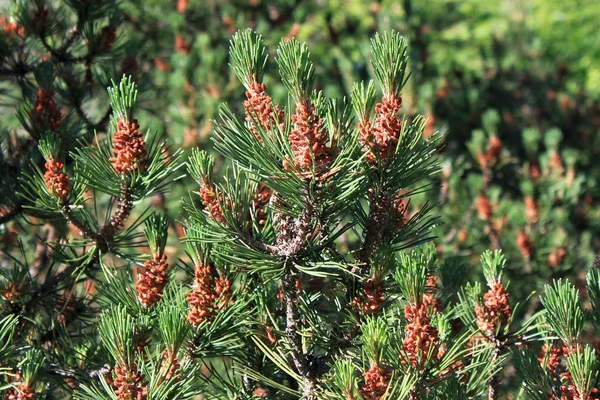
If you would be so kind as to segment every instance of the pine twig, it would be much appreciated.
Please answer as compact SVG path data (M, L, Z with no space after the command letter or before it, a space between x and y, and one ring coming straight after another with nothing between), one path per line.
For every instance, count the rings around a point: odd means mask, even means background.
M292 270L292 260L287 260L283 280L283 290L286 301L286 334L292 346L292 356L297 370L303 378L302 388L303 398L310 399L314 399L313 394L316 386L316 382L310 371L308 360L302 349L302 339L297 330L300 323L300 317L298 311L298 290L296 286L296 275Z

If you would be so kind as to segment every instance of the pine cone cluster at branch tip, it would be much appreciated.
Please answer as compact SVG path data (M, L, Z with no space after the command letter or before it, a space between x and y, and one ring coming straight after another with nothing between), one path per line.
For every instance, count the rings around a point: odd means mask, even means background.
M255 212L255 218L259 226L263 227L266 222L267 214L266 207L269 203L272 195L272 190L264 185L260 185L257 189L253 201L253 205Z
M17 300L23 293L22 289L20 288L18 284L14 282L10 282L7 286L3 293L3 297L10 302L16 302Z
M117 400L146 400L148 396L148 390L144 378L139 370L134 365L131 369L129 368L116 366L114 370L116 377L114 380L115 393L117 396Z
M116 40L116 29L110 26L104 26L101 30L99 35L97 39L97 45L101 52L105 52L109 51Z
M277 106L273 104L272 99L267 93L265 83L252 82L249 89L245 93L247 100L243 102L246 115L246 120L250 125L250 130L262 144L262 141L255 125L255 121L259 122L263 131L268 132L272 127L273 122L277 121L281 126L284 122L284 112Z
M25 30L23 26L21 26L15 22L9 22L5 16L0 16L0 29L10 40L16 37L25 38Z
M539 163L538 161L534 159L534 160L530 161L529 166L529 173L531 177L534 182L537 182L542 175Z
M290 133L288 138L294 153L294 163L299 167L301 171L309 171L313 165L318 168L326 165L331 161L330 150L327 146L328 136L327 131L324 126L324 120L317 115L314 105L302 103L296 106L296 113L291 117L294 124L294 128Z
M501 141L497 136L493 135L490 138L486 152L482 154L478 154L476 158L482 169L484 169L497 162L501 153L503 147L503 143Z
M162 256L157 255L152 259L146 261L144 265L145 269L136 285L136 288L140 302L147 308L158 302L162 297L162 292L167 283L169 265L167 262L167 256L163 254Z
M189 42L185 40L182 36L178 35L176 35L175 40L175 51L181 54L186 54L190 52L191 46Z
M523 231L518 231L516 241L517 246L524 257L529 258L533 254L534 248L534 243L527 234Z
M109 158L116 171L121 174L143 168L142 162L146 160L147 154L145 147L145 142L142 135L139 130L139 124L135 119L131 122L122 120L117 123L117 132L115 132L113 139L113 153L117 156Z
M40 33L45 31L48 25L48 9L44 7L41 7L35 12L31 20L31 25L34 31Z
M437 345L439 340L437 328L431 325L431 321L428 312L428 306L424 302L419 305L414 304L406 305L404 312L405 317L408 321L406 328L406 333L403 342L405 352L411 364L415 367L425 362L430 353Z
M54 98L55 94L54 90L45 90L40 88L37 93L36 100L33 108L30 112L30 116L32 121L33 127L40 134L48 130L55 132L62 126L62 114L58 108Z
M532 224L537 222L539 217L539 214L537 204L534 199L528 196L527 195L524 199L525 207L525 216L528 223Z
M563 348L559 346L553 345L549 349L547 345L543 345L541 354L538 359L541 365L544 366L544 362L546 362L546 367L553 377L554 380L556 380L558 376L559 371L561 367L561 361L563 353Z
M364 282L362 295L355 297L352 303L353 308L361 315L369 315L377 312L385 300L383 282L374 278L371 278Z
M557 349L556 355L551 355L554 359L555 372L560 378L560 387L561 397L555 396L556 400L600 400L600 390L597 388L593 388L590 394L580 393L574 384L571 372L562 366L561 361L561 356L565 358L572 354L583 350L583 346L580 344L570 347L565 345L561 347L555 346Z
M484 301L483 305L476 305L474 309L476 316L479 330L488 336L491 337L495 336L499 324L504 323L512 316L512 309L509 303L509 296L505 289L501 283L494 283L491 287L484 295Z
M382 101L375 106L376 117L372 125L369 121L363 121L359 126L360 134L360 140L363 146L363 152L366 153L368 161L374 164L381 161L386 161L394 154L399 138L402 127L401 119L397 116L402 103L402 98L391 94L382 98Z
M480 195L476 200L476 206L477 212L479 217L484 220L488 220L492 215L493 212L490 199L486 196L484 195Z
M190 323L194 326L200 325L203 321L211 321L215 318L217 311L227 304L231 295L231 282L228 278L224 277L215 276L210 265L197 264L195 268L195 280L193 286L192 291L187 294L187 299L190 306L187 318Z
M168 381L174 378L180 379L179 373L180 369L180 363L176 353L171 351L165 350L162 353L162 357L161 364L162 368L166 368L166 370L163 370L164 376L164 381Z
M423 304L428 308L428 312L432 315L442 311L442 305L441 301L437 298L436 294L439 289L437 282L438 280L438 276L432 274L428 274L425 289L427 290L423 296Z
M559 247L559 248L552 250L548 257L548 261L547 261L550 266L554 268L561 264L567 254L567 249L564 247Z
M221 224L225 223L226 220L223 214L219 200L221 200L217 198L217 195L214 184L208 182L204 182L200 188L200 196L202 200L202 203L208 212L208 216L212 219ZM220 196L222 201L222 194L221 196Z
M35 393L29 386L25 384L20 384L18 388L13 388L9 389L6 395L5 400L31 400L35 398Z
M557 152L555 152L557 151L553 152L550 158L549 165L551 171L556 175L561 175L564 171L564 167L561 155Z
M390 377L388 372L382 367L376 364L372 364L369 369L363 375L364 379L364 383L360 391L362 397L366 400L379 400L383 399L386 393Z
M63 172L64 164L60 161L49 159L45 164L46 172L45 170L44 179L47 188L50 193L54 193L60 199L64 198L71 190L71 183L69 177Z
M186 11L189 1L190 0L178 0L177 5L177 11L180 13L182 13Z

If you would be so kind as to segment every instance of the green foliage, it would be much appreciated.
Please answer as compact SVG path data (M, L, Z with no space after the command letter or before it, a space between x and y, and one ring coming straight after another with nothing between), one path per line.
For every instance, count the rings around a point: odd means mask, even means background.
M307 45L293 39L286 42L281 42L277 51L277 62L283 82L296 103L302 103L309 100L315 78L315 71L313 63L310 60L310 54Z
M562 280L554 282L552 286L546 286L545 295L541 297L541 301L547 311L546 317L553 331L570 346L576 346L579 342L579 338L583 330L585 318L578 291L572 283Z
M381 35L377 33L371 41L371 49L373 57L373 64L374 72L383 90L384 96L399 96L407 81L406 69L408 65L408 49L404 39L400 33L392 31L391 33L386 32Z
M261 83L267 61L266 50L264 46L262 36L257 34L250 29L247 29L242 31L238 31L233 37L231 41L230 52L233 70L238 78L248 90L251 83Z
M139 380L130 386L148 398L273 399L533 398L588 397L599 384L598 358L590 344L600 327L600 274L590 266L599 249L598 168L596 34L597 6L534 1L531 5L450 0L426 4L413 1L189 2L100 0L95 2L12 1L0 21L0 192L0 396L15 396L22 384L42 398L116 399L117 366ZM302 129L301 110L315 108L306 132L324 135L326 161L301 173L294 159L303 143L288 140ZM145 154L119 173L114 162L129 157L115 145L129 143L117 122L138 123ZM388 133L381 103L390 95L402 98L401 130ZM396 135L386 159L369 160L365 144L381 133ZM242 97L264 81L266 90L259 112L247 109ZM557 367L551 371L552 350L564 353ZM587 292L572 284L587 272ZM69 184L67 193L58 193L53 178ZM56 171L47 171L49 159L65 164ZM409 249L434 239L435 249ZM413 334L420 335L422 347L414 347Z

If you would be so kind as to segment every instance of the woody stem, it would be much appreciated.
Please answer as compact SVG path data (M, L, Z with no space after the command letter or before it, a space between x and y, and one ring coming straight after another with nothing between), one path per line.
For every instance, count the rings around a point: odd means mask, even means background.
M286 334L292 346L292 355L295 367L303 378L302 389L304 399L312 399L314 390L316 383L314 378L311 373L308 360L303 351L302 338L298 332L298 327L300 324L300 318L297 307L298 301L298 290L296 286L297 275L292 268L293 261L287 259L283 280L283 291L286 302Z

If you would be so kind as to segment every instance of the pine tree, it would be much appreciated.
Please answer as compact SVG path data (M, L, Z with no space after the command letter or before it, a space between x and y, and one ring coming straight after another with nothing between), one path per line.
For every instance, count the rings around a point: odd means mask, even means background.
M230 46L231 68L246 90L240 108L223 104L215 123L214 150L227 163L224 169L217 168L215 155L195 148L184 163L182 150L172 150L159 135L150 133L139 114L138 89L130 75L108 87L107 135L66 119L50 92L59 81L51 64L39 65L34 75L41 88L35 105L26 105L19 115L24 128L36 143L14 187L23 209L10 218L55 226L56 237L42 241L48 244L46 260L31 268L23 241L20 254L10 254L11 268L2 269L0 344L2 390L6 398L145 399L188 399L198 395L215 399L371 399L500 398L515 386L506 379L510 364L517 366L522 394L531 398L598 399L600 364L591 340L599 326L600 277L596 266L586 275L590 310L584 308L575 285L563 279L547 286L543 295L523 302L534 312L522 319L519 303L513 298L503 253L484 251L480 262L485 285L469 280L468 267L457 257L441 257L431 242L438 223L436 207L422 200L436 191L442 135L424 135L427 122L422 116L400 115L408 71L408 47L402 35L393 31L375 35L371 42L371 63L376 81L356 82L348 99L330 98L315 88L316 72L307 44L293 39L280 42L275 59L289 103L277 105L265 77L270 61L261 36L248 29L235 33ZM151 207L152 197L170 191L185 167L197 186L184 202L181 237L186 253L174 254L172 220ZM491 137L486 151L478 159L484 175L500 156L502 146ZM44 39L44 12L30 25ZM481 214L490 219L489 202L481 201Z

